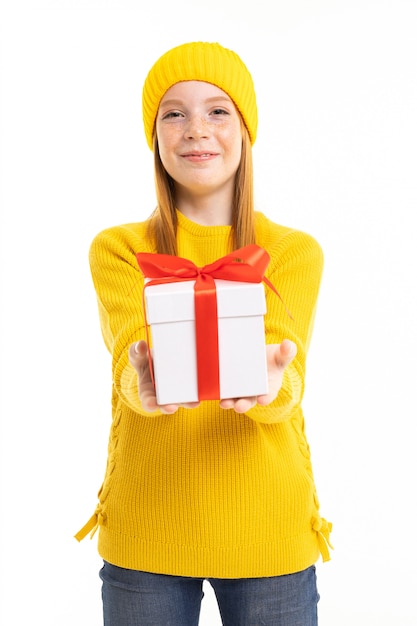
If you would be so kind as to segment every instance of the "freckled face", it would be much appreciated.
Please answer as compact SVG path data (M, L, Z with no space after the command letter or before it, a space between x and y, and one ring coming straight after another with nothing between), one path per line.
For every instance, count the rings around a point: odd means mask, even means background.
M200 81L184 81L174 85L166 92L161 101L156 121L156 129L161 160L165 168L176 184L177 192L185 192L198 195L224 190L229 193L233 194L234 180L241 158L242 142L241 119L233 102L226 93L214 85Z

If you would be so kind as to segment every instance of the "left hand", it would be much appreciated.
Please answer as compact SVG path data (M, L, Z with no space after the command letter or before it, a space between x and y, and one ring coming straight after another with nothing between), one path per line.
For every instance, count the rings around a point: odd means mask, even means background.
M244 413L255 406L257 404L263 406L267 405L275 399L281 387L285 368L289 365L296 355L297 350L296 343L286 339L280 344L269 344L266 346L268 379L268 393L260 396L220 400L220 406L224 409L232 409L238 413Z

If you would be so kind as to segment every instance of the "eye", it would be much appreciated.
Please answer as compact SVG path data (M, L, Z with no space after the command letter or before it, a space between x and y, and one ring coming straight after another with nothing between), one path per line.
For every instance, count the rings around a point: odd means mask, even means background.
M183 115L178 111L170 111L164 114L163 114L161 119L164 120L169 119L173 119L181 117Z
M229 113L228 111L224 109L219 107L219 108L214 109L212 112L212 114L217 115L229 115Z

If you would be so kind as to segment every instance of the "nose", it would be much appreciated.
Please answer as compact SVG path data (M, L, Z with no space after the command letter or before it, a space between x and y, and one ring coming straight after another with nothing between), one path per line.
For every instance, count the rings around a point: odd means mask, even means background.
M209 136L209 126L207 120L203 117L199 115L194 115L189 118L188 123L185 130L185 135L187 139L196 139L205 138Z

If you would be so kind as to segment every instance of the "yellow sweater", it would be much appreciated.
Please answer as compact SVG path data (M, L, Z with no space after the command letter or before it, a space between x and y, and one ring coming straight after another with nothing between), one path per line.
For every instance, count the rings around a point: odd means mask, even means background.
M146 236L146 222L125 225L104 230L93 240L90 253L91 272L97 295L103 339L112 357L113 388L112 395L113 417L109 441L107 466L95 513L76 537L79 541L89 532L99 528L98 550L103 559L121 567L174 575L227 578L274 576L300 571L313 564L321 553L324 561L329 559L329 534L332 526L320 517L301 405L304 388L306 355L311 334L323 263L322 249L311 236L273 223L260 213L256 213L257 244L268 250L271 259L266 275L276 287L292 315L292 320L278 297L267 287L266 343L278 343L285 338L293 340L298 346L297 356L285 372L283 386L274 402L266 407L255 406L246 415L220 409L217 401L205 401L195 410L180 409L173 415L144 412L138 397L137 376L127 359L128 348L133 342L146 337L142 307L143 278L134 255L138 252L155 252ZM178 255L191 259L198 267L210 263L229 252L230 226L200 226L178 213Z

